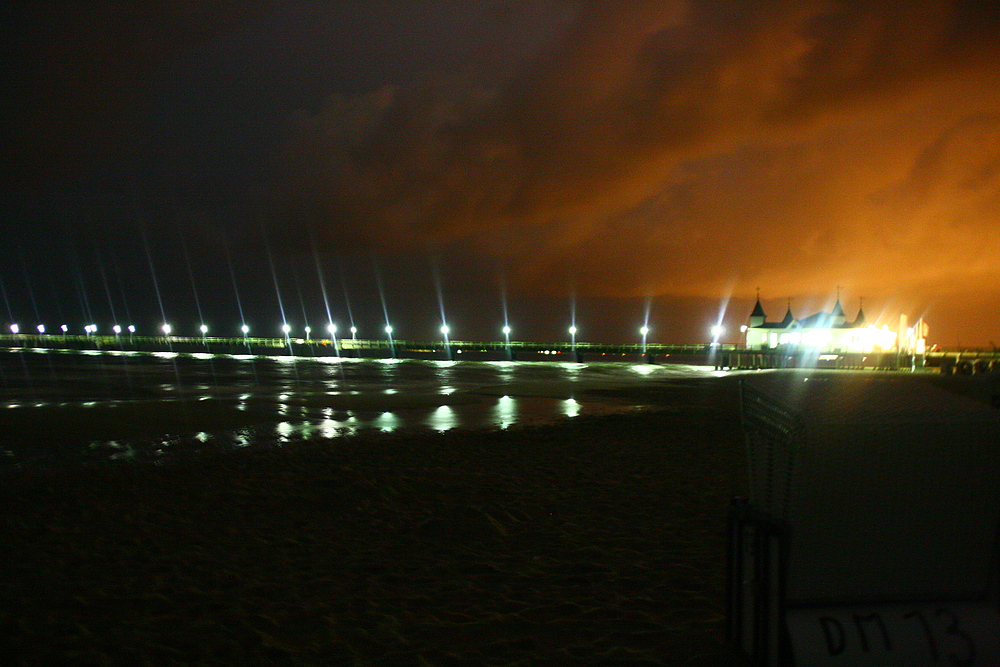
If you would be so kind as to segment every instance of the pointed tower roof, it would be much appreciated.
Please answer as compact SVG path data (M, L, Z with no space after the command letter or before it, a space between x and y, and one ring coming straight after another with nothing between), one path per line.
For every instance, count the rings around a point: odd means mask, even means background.
M782 326L787 327L791 325L794 321L794 317L792 313L790 305L790 300L788 306L785 316L781 322Z
M859 308L858 313L854 321L851 326L855 328L865 326L866 320L863 310L863 297L860 297L859 302Z
M841 305L839 295L831 313L833 317L845 317L844 311Z
M760 301L759 296L758 297L755 306L750 316L753 317L760 317L762 318L766 317Z

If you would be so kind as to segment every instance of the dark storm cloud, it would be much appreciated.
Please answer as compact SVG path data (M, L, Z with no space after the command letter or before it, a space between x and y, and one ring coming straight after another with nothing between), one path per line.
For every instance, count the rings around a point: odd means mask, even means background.
M291 119L285 150L287 202L332 239L397 250L458 243L504 260L514 287L528 292L576 290L591 295L751 296L758 285L780 297L831 293L836 285L905 310L996 298L998 241L989 231L996 222L1000 144L997 140L998 28L997 12L962 3L655 3L632 3L627 11L594 3L579 3L570 26L554 47L503 79L429 68L411 79L354 95L333 95L318 112L300 112Z
M117 179L146 215L152 237L181 225L189 241L242 238L252 248L265 226L277 256L299 256L315 247L327 256L386 259L387 265L412 266L433 255L481 267L480 285L500 266L512 295L540 292L621 298L752 299L758 285L773 299L847 292L902 309L951 308L947 315L992 330L982 305L1000 301L995 228L999 188L1000 13L991 2L661 2L552 2L275 4L148 5L79 10L79 20L40 22L44 10L31 9L12 51L20 68L14 162L25 183L41 174L62 178Z

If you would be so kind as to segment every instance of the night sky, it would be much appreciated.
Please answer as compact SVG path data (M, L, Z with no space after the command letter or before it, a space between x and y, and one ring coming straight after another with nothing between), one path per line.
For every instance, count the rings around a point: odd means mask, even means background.
M217 335L236 335L243 319L257 335L280 335L280 322L320 330L330 316L344 331L354 319L361 337L381 337L387 315L399 338L434 339L444 317L456 339L499 339L506 306L515 339L563 339L575 319L578 340L633 341L648 315L651 342L705 342L720 316L733 341L759 290L769 317L780 320L789 301L797 317L832 307L839 289L849 319L863 300L866 315L895 327L900 312L928 320L931 344L986 346L1000 338L1000 11L994 2L514 2L100 2L20 3L2 10L5 101L0 320L33 326L134 324L143 332L169 320L177 333L196 335L201 320Z

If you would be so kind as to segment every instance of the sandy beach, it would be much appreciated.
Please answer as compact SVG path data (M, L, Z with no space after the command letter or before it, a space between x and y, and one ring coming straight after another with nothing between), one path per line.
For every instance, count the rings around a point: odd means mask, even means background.
M160 464L95 465L7 476L1 490L3 555L0 570L0 628L6 655L16 664L157 664L530 665L738 665L724 638L724 528L728 499L743 489L743 455L734 378L707 378L652 387L642 399L659 407L625 414L568 419L560 423L490 432L454 430L443 433L366 433L351 438L232 452L181 455Z

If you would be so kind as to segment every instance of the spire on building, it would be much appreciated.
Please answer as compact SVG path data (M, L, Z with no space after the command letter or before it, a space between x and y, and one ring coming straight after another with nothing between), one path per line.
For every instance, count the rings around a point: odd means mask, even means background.
M860 327L865 325L866 320L865 316L863 312L863 296L860 301L858 313L854 321L852 326L856 328Z
M788 305L786 313L781 323L786 328L790 326L794 321L794 317L792 313L790 303L790 299L788 299Z
M766 320L766 316L760 301L759 288L758 289L757 300L754 308L751 314L749 323L750 327L757 327L763 325Z
M843 326L845 322L846 318L845 314L840 302L840 287L838 287L838 291L837 300L831 314L832 316L832 326Z

